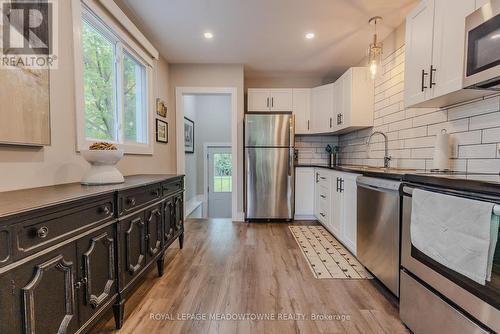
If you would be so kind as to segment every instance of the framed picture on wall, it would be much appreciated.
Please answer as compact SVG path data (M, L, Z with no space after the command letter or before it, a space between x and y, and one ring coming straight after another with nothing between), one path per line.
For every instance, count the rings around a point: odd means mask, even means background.
M194 147L195 143L194 138L194 125L195 125L194 121L193 121L186 117L184 117L184 131L185 149L185 153L194 153Z
M159 119L156 119L156 141L159 142L164 143L168 143L168 123L163 121Z
M156 101L156 111L158 115L162 117L166 117L167 115L167 107L165 101L159 98L157 98Z

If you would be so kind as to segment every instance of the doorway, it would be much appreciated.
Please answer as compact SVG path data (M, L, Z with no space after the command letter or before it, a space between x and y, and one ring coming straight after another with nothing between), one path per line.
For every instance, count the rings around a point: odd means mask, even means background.
M182 168L185 176L185 216L189 218L232 218L235 211L233 207L234 199L235 183L233 169L236 170L233 137L235 133L232 123L233 117L234 98L233 94L222 91L215 93L204 91L191 90L186 88L183 93L177 95L178 106L177 115L182 114L181 124L177 124L177 129L182 125L181 132L177 136L178 140L182 140L183 144L182 151L178 151L178 168Z
M207 146L207 179L208 183L207 188L207 197L208 203L207 218L231 218L232 198L232 153L231 146Z

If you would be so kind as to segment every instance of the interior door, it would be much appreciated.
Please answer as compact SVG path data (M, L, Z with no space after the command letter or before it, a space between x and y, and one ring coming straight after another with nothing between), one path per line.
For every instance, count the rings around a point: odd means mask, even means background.
M232 214L232 149L229 145L228 147L208 147L208 217L211 218L231 218Z
M405 90L405 103L406 107L410 107L427 99L429 95L429 74L432 58L434 19L434 4L435 0L425 0L420 2L414 10L407 16L406 31ZM458 33L462 34L462 30Z
M435 3L434 33L433 52L433 71L432 76L433 80L432 97L435 98L462 89L462 85L465 53L464 54L465 33L456 33L465 31L465 17L475 10L475 0L440 0Z

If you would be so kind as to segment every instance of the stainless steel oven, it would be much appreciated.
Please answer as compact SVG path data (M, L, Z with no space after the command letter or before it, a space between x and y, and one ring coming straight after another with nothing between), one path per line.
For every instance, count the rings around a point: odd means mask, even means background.
M492 0L481 8L466 17L466 25L465 64L464 79L463 84L465 88L495 90L500 90L500 0Z
M410 237L410 228L412 204L412 193L415 188L461 197L484 201L498 204L495 214L500 214L500 197L411 184L403 184L402 189L403 203L401 249L400 300L400 316L402 320L415 334L426 333L479 333L500 332L500 241L497 245L495 252L492 279L483 286L440 264L424 254L412 245Z

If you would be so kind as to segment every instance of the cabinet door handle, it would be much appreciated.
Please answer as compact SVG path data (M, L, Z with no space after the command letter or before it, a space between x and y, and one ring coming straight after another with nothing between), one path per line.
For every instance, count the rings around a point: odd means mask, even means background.
M266 101L266 107L270 108L269 107L269 98L267 98Z
M310 130L310 122L308 119L307 124L307 129Z
M340 125L344 124L343 123L343 114L339 114L340 120Z
M431 65L430 70L430 81L429 88L431 88L436 85L436 84L437 83L433 82L433 79L434 75L432 75L436 72L436 68L433 67L433 65Z
M330 116L330 128L332 128L332 119Z
M340 180L340 192L344 192L344 181L341 177Z
M426 70L422 70L421 79L421 90L422 92L427 88L429 87L425 86L425 76L426 76L429 74L424 71Z
M274 108L274 97L272 97L271 100L271 107Z
M339 189L339 179L337 176L336 181L336 190L338 193Z
M319 179L319 173L316 173L316 183L320 182L319 181L318 177Z
M326 180L326 177L319 177L321 178L319 179Z

